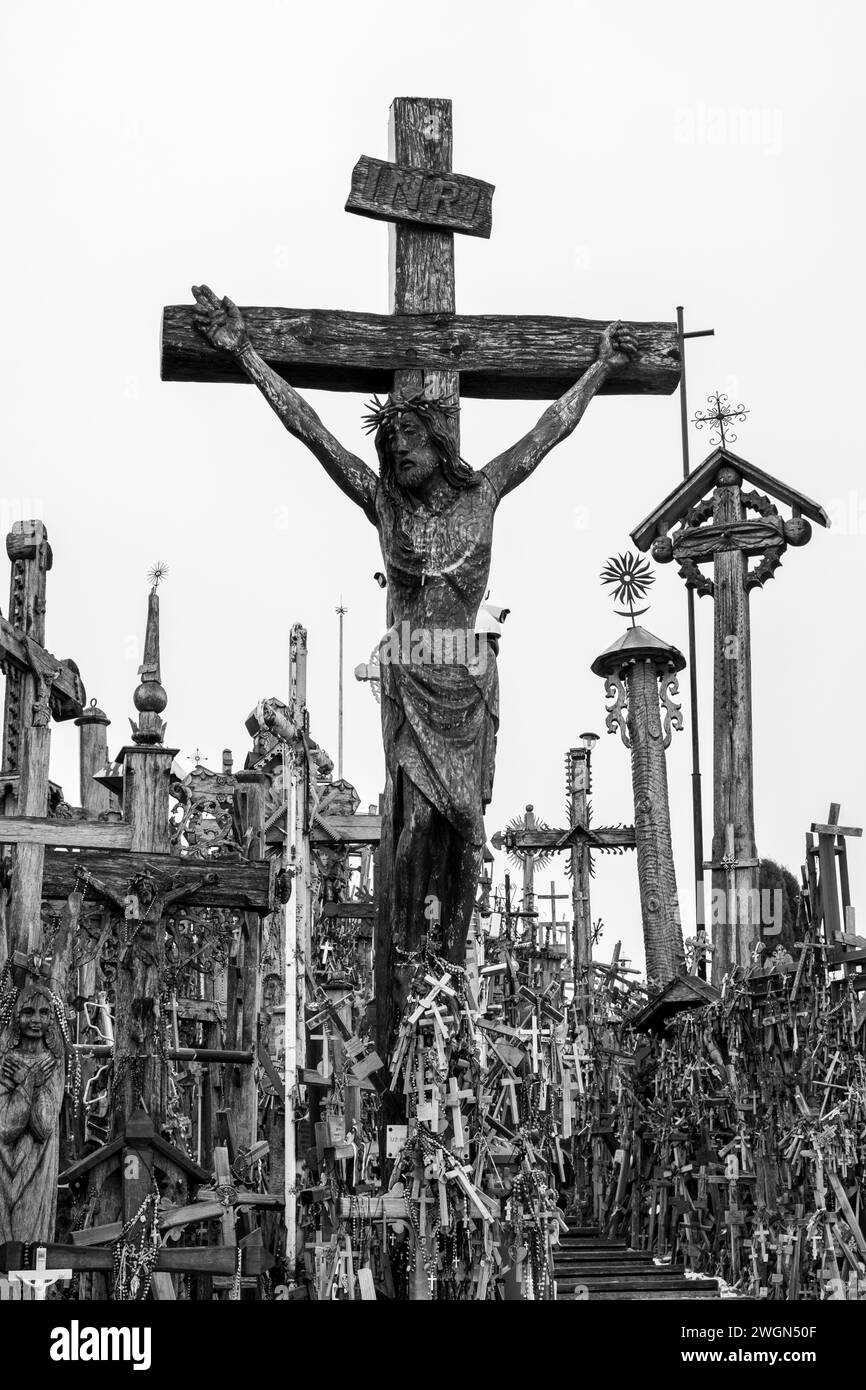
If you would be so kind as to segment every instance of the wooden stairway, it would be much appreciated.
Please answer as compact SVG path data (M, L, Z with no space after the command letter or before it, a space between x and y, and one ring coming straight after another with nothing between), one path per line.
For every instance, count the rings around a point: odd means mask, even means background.
M561 1234L560 1244L554 1251L554 1275L559 1299L567 1301L588 1296L589 1300L673 1300L716 1299L720 1296L716 1279L685 1277L684 1265L655 1265L651 1254L629 1250L625 1240L605 1238L596 1227L580 1226L570 1217L568 1231ZM576 1293L578 1286L587 1291L585 1295Z

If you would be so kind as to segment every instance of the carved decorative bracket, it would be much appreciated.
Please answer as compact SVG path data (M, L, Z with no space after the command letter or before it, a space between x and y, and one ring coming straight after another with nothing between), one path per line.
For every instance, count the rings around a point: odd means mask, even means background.
M622 680L621 673L615 674L611 673L605 680L605 698L613 702L607 706L606 726L608 733L614 733L618 731L625 747L630 749L631 745L627 727L628 699L626 688Z
M663 725L664 743L665 749L669 746L672 736L672 729L683 731L683 718L680 705L676 703L673 697L679 692L679 686L677 674L672 667L660 675L660 703L664 711Z

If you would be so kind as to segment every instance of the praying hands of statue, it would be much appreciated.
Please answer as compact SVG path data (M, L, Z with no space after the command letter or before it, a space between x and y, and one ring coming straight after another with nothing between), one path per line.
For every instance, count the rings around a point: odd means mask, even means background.
M29 1083L34 1089L44 1084L50 1078L55 1064L52 1056L44 1059L32 1067L28 1067L19 1059L12 1055L7 1055L3 1061L2 1072L2 1080L12 1087L17 1087Z

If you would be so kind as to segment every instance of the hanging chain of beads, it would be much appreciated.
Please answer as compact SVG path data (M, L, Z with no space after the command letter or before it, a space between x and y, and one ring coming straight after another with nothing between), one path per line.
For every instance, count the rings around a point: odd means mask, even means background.
M233 1284L230 1296L230 1301L240 1301L241 1297L242 1246L238 1245L237 1250L236 1267Z
M0 975L0 1032L7 1028L11 1022L18 996L18 990L12 978L12 960L9 956Z
M67 1063L66 1088L72 1098L74 1112L78 1112L80 1106L82 1081L80 1059L78 1054L74 1049L65 1008L60 999L54 991L49 991L58 1025L65 1044Z
M154 1179L152 1190L145 1197L133 1217L127 1222L114 1246L114 1287L112 1296L115 1301L144 1301L148 1296L159 1249L159 1192ZM138 1236L138 1241L133 1240L133 1235Z

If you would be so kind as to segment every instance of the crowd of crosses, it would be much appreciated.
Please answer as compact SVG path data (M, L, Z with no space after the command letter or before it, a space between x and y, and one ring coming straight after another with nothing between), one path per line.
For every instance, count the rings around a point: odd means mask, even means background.
M846 849L862 832L840 824L838 804L808 832L801 881L759 856L755 838L749 597L827 517L819 505L731 451L733 423L749 413L716 394L694 422L718 430L712 453L630 533L637 549L609 559L601 575L628 626L587 666L605 682L605 725L629 750L633 795L618 824L595 825L590 798L597 734L566 731L564 823L549 826L530 804L504 828L485 827L498 726L497 659L504 611L486 603L495 509L576 426L596 393L671 394L681 381L682 324L456 314L453 235L491 236L493 186L453 171L450 102L399 98L392 107L390 160L362 156L354 170L346 210L389 223L392 314L240 307L200 285L193 305L164 310L161 371L165 381L251 382L380 534L387 633L359 675L381 703L385 790L367 809L343 772L341 599L338 766L316 739L307 700L308 632L287 620L287 688L244 716L250 743L240 762L226 748L215 771L197 751L187 772L167 740L160 649L161 563L152 569L130 741L110 755L108 714L87 698L79 667L46 649L47 576L54 562L43 520L21 520L6 538L11 571L9 618L0 617L0 657L6 682L0 787L0 1297L191 1300L546 1300L744 1297L857 1299L866 1295L866 1240L861 1223L866 1133L866 940L856 935ZM714 819L710 910L685 937L676 876L666 749L684 718L676 698L686 656L637 622L654 576L644 551L714 603ZM477 471L460 459L459 398L554 400L523 439ZM646 958L645 976L591 914L595 856L617 855L635 887ZM298 392L304 388L375 393L364 418L379 457L379 474L337 441ZM71 805L49 775L52 721L72 719L80 737L80 806ZM535 876L565 867L569 891L541 890Z

